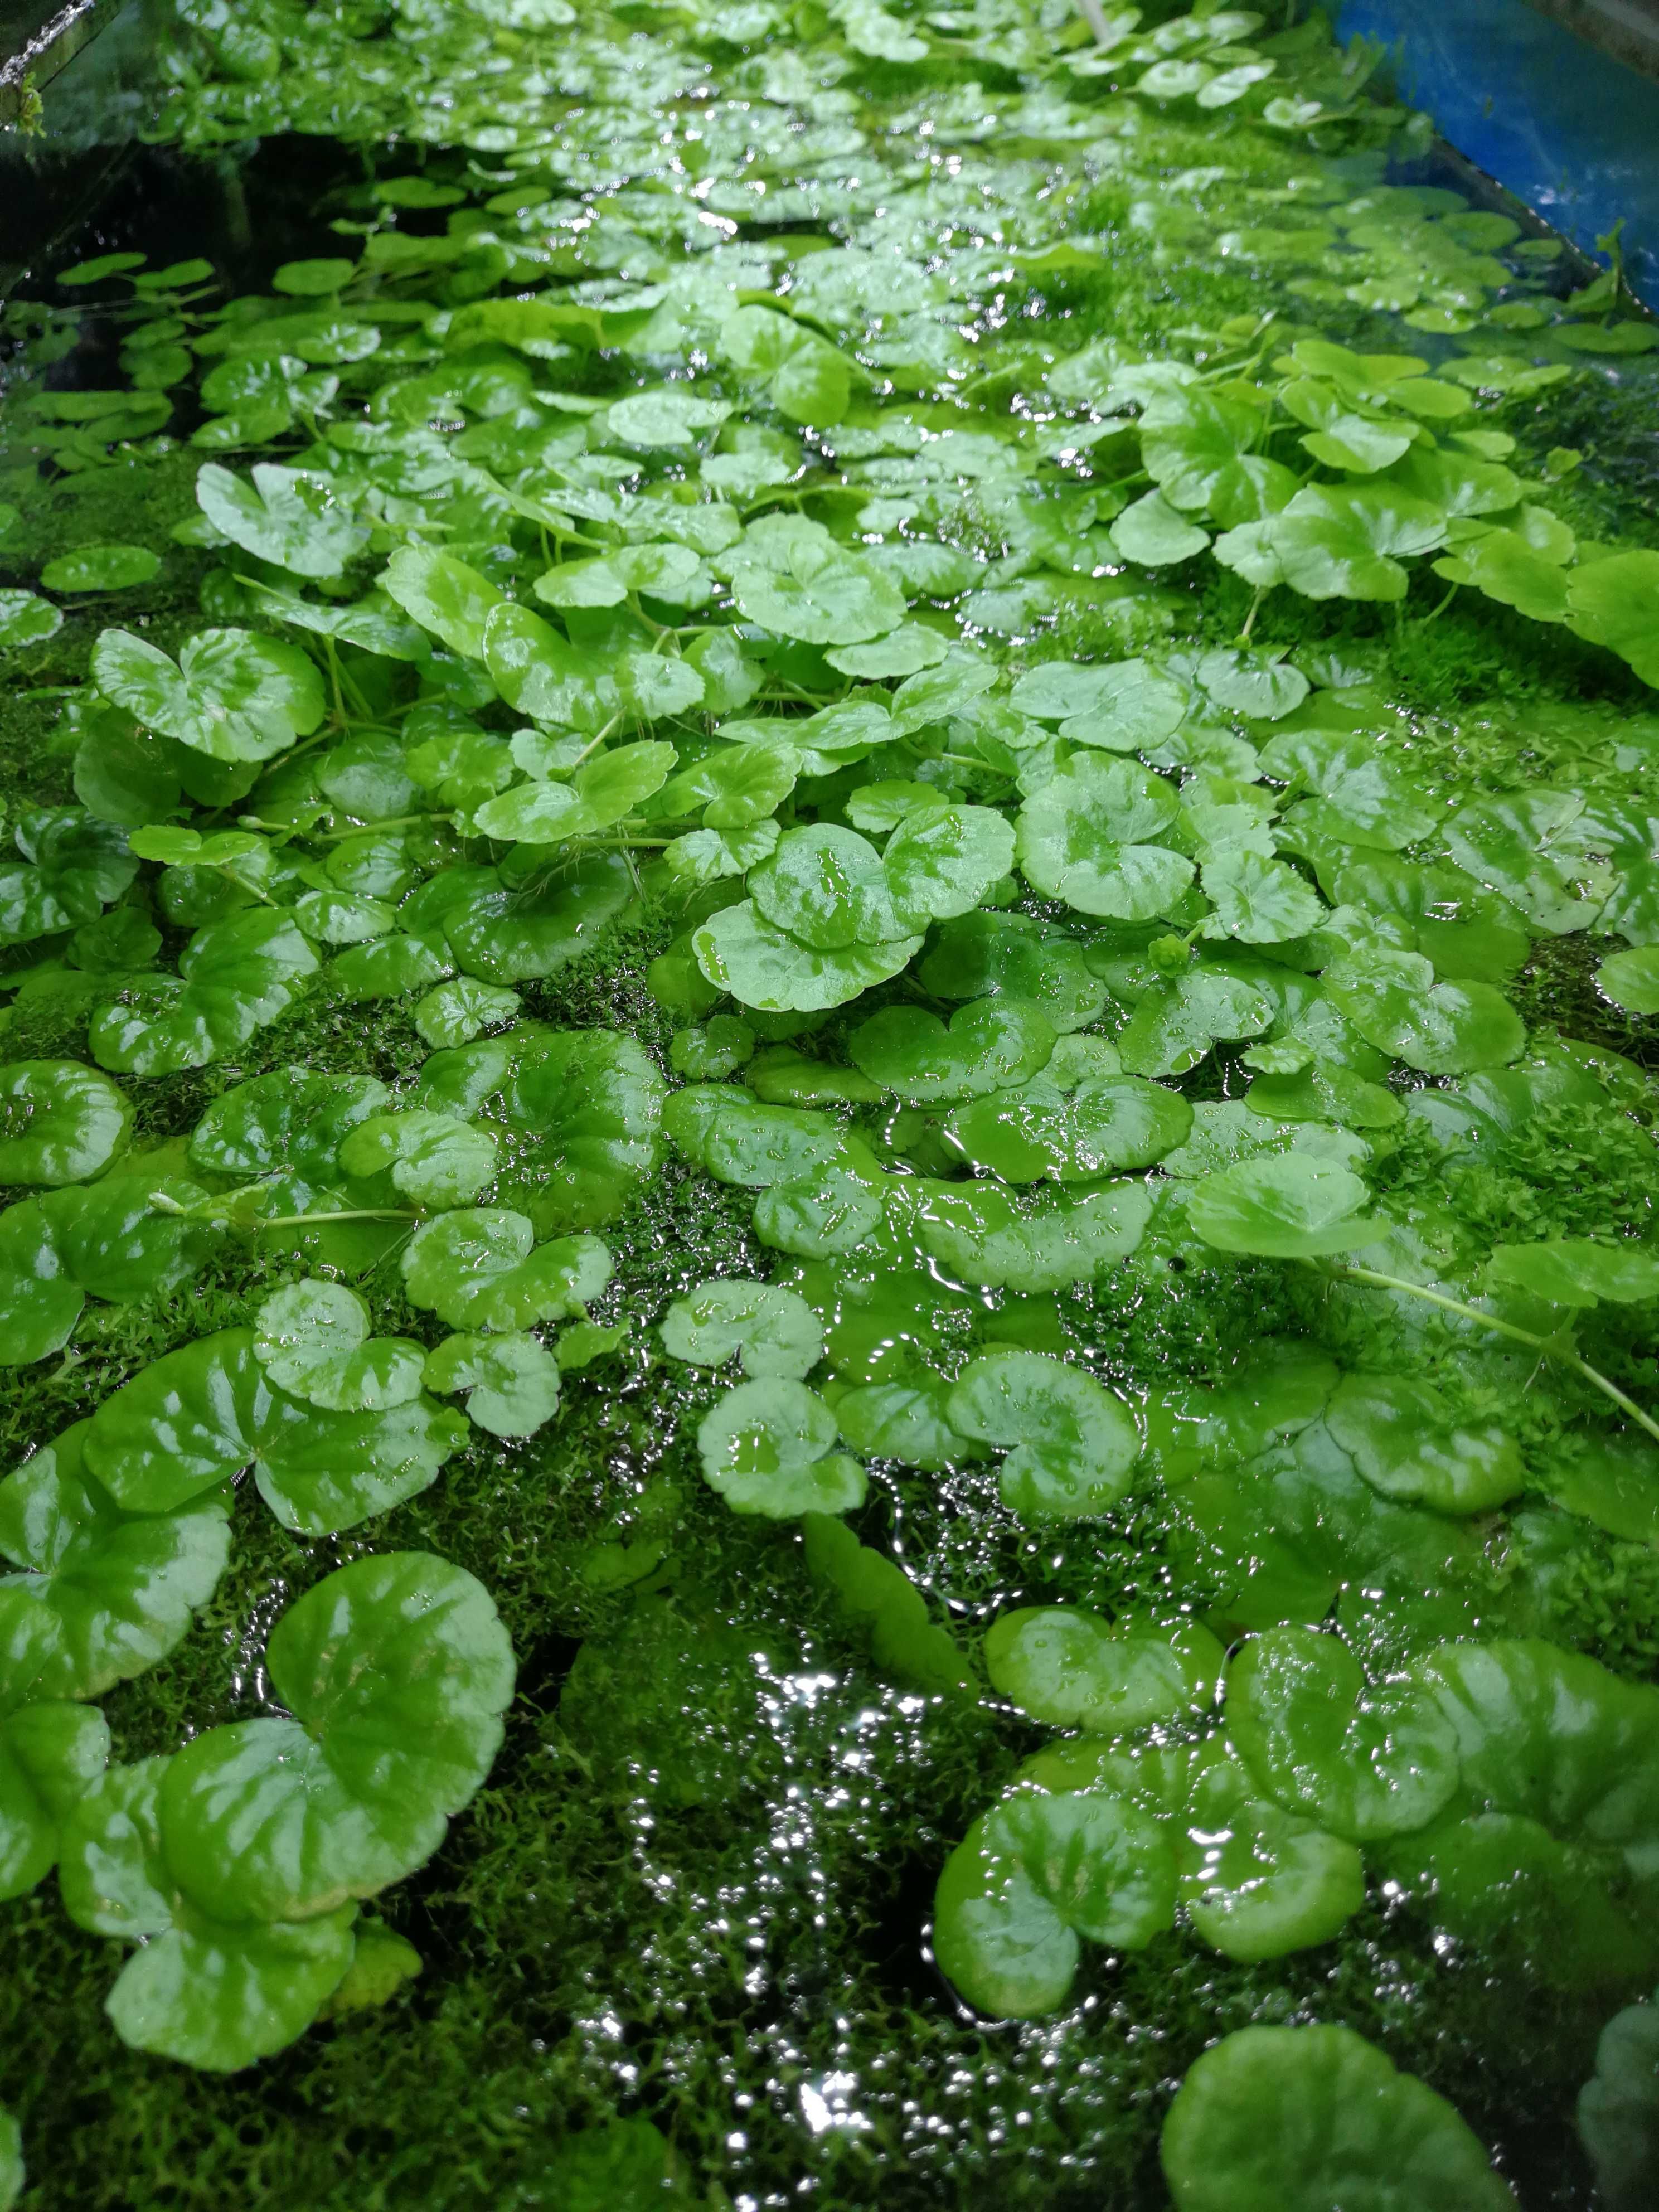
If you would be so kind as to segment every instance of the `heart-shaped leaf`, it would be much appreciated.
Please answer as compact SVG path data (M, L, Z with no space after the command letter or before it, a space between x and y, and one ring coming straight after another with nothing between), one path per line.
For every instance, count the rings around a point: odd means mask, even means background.
M265 1660L274 1691L293 1719L260 1719L208 1729L168 1760L157 1804L167 1864L186 1899L198 1910L228 1923L311 1918L378 1891L424 1863L484 1779L501 1740L501 1716L514 1689L513 1651L487 1592L465 1571L422 1553L389 1553L359 1559L331 1574L289 1606L270 1635Z
M228 1500L219 1493L199 1496L173 1512L131 1516L120 1511L83 1462L88 1424L78 1422L0 1484L0 1548L17 1571L0 1579L0 1705L91 1698L155 1664L177 1645L213 1592L228 1557Z
M435 1310L452 1328L510 1333L584 1312L586 1303L602 1291L611 1275L611 1257L604 1244L592 1237L566 1237L537 1245L532 1223L521 1213L499 1209L459 1209L440 1215L416 1230L400 1262L409 1295L416 1304Z
M736 1512L786 1520L805 1513L840 1514L862 1503L866 1486L858 1462L835 1449L840 1433L830 1407L798 1381L774 1375L741 1384L718 1401L698 1426L697 1441L704 1474L710 1485Z

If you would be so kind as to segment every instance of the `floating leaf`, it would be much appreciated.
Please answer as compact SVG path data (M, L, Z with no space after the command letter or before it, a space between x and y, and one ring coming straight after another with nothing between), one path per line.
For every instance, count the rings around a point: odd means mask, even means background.
M768 919L751 900L725 908L694 933L693 944L699 966L708 981L747 1006L770 1012L814 1011L841 1005L900 972L922 945L921 936L902 936L886 942L851 942L835 951L812 948Z
M848 1049L856 1066L886 1089L915 1103L930 1103L977 1096L1025 1083L1046 1066L1054 1050L1055 1032L1047 1015L1036 1005L1010 999L992 999L969 1003L951 1018L949 1027L933 1013L917 1007L888 1007L860 1025L849 1037Z
M1181 1626L1172 1633L1132 1617L1112 1622L1081 1608L1043 1606L1000 1613L986 1638L986 1665L994 1686L1032 1717L1050 1725L1113 1735L1204 1708L1213 1702L1225 1655L1218 1641L1201 1626Z
M1430 1382L1399 1375L1354 1375L1345 1376L1326 1412L1331 1434L1352 1457L1360 1474L1382 1494L1454 1515L1483 1512L1505 1502L1525 1486L1519 1449L1496 1423L1462 1425L1443 1394Z
M1125 1075L1085 1082L1067 1095L1058 1085L1042 1079L989 1094L957 1109L944 1126L945 1146L974 1165L1018 1185L1048 1177L1063 1182L1091 1182L1123 1170L1148 1167L1184 1141L1192 1126L1192 1110L1179 1094L1139 1077Z
M425 1358L425 1379L428 1388L441 1392L466 1391L468 1415L474 1424L498 1437L530 1436L551 1419L560 1401L561 1364L533 1335L517 1334L500 1336L457 1335L448 1338Z
M1347 1169L1297 1153L1244 1160L1206 1178L1194 1187L1188 1206L1192 1226L1205 1241L1223 1251L1276 1258L1304 1258L1348 1250L1375 1240L1378 1224L1360 1213L1369 1197L1364 1184Z
M1612 2212L1642 2212L1659 2183L1659 2003L1649 2002L1626 2007L1608 2021L1598 2039L1595 2074L1580 2092L1576 2107L1578 2133L1595 2169L1599 2194Z
M1077 756L1021 809L1017 831L1019 866L1034 887L1087 914L1142 921L1166 913L1180 900L1196 872L1191 860L1153 840L1173 823L1179 803L1170 787L1136 763L1087 754Z
M405 546L395 554L380 580L382 588L422 629L434 633L450 650L476 659L484 655L484 626L493 611L505 605L501 595L480 572L446 552L425 546Z
M64 617L61 611L50 602L28 591L18 589L0 589L0 650L18 650L46 641L62 627Z
M264 1718L207 1729L167 1763L157 1804L168 1867L191 1905L224 1922L295 1919L335 1911L348 1899L369 1896L424 1863L484 1779L501 1740L501 1714L514 1692L514 1661L507 1638L484 1588L462 1570L422 1553L388 1553L359 1559L330 1575L289 1607L269 1638L265 1660L274 1692L293 1718Z
M1522 1291L1567 1308L1588 1308L1604 1302L1619 1304L1642 1303L1659 1296L1659 1254L1582 1240L1562 1239L1538 1244L1497 1246L1486 1266L1488 1279L1494 1285Z
M1178 2212L1324 2212L1330 2205L1352 2203L1394 2212L1511 2212L1512 2194L1489 2165L1485 2149L1449 2104L1352 2030L1338 2026L1246 2027L1226 2036L1192 2065L1165 2120L1160 2142L1161 2161Z
M149 581L160 572L160 556L147 549L128 544L96 544L80 547L48 562L41 572L41 581L49 590L75 592L128 589Z
M725 1395L702 1419L696 1436L705 1477L734 1511L785 1520L805 1513L840 1514L862 1503L866 1485L859 1462L834 1449L840 1435L835 1416L824 1401L796 1380L774 1376L743 1383Z
M434 1310L451 1328L513 1332L576 1314L604 1288L611 1274L610 1255L598 1238L570 1236L537 1245L533 1224L524 1215L504 1209L457 1209L422 1224L411 1237L400 1263L410 1297L416 1304Z
M1009 1449L1000 1468L1000 1488L1005 1504L1022 1518L1037 1522L1092 1517L1115 1501L1127 1489L1141 1446L1133 1421L1118 1401L1080 1369L1032 1352L999 1352L972 1361L950 1394L949 1419L962 1434Z
M207 1603L228 1561L229 1545L227 1499L217 1494L199 1497L173 1512L130 1516L120 1511L83 1462L87 1423L69 1428L0 1484L0 1547L18 1571L0 1579L0 1704L91 1698L158 1663L189 1632L196 1607Z
M127 1143L132 1110L124 1093L106 1077L76 1062L63 1060L13 1061L0 1068L0 1184L60 1186L82 1182L103 1170Z
M1423 1828L1448 1804L1458 1784L1459 1771L1455 1733L1431 1696L1412 1683L1367 1689L1362 1664L1339 1638L1300 1627L1279 1627L1249 1640L1228 1664L1226 1717L1229 1733L1266 1795L1348 1840L1371 1840Z
M224 536L257 557L300 576L322 578L336 577L368 538L337 500L326 479L270 463L255 464L251 487L224 468L210 462L198 472L196 492L200 509Z
M350 1176L368 1179L383 1176L395 1194L416 1206L430 1210L471 1204L495 1176L498 1142L489 1131L441 1113L416 1110L375 1115L357 1124L343 1140L337 1156L340 1166Z
M1435 983L1431 963L1416 954L1368 948L1330 965L1324 980L1332 1001L1362 1037L1412 1066L1429 1073L1447 1074L1503 1066L1516 1058L1525 1046L1526 1030L1520 1018L1499 993L1483 982Z
M1060 2008L1069 1992L1085 1938L1124 1950L1141 1949L1174 1918L1176 1871L1171 1849L1155 1820L1122 1800L1081 1792L1009 1796L975 1822L945 1865L934 1902L933 1953L943 1972L976 2009L998 2017L1035 2018Z
M805 1300L788 1289L738 1278L706 1283L670 1306L661 1325L662 1343L672 1356L699 1366L718 1367L738 1355L744 1375L753 1379L777 1376L800 1382L823 1354L823 1333L817 1316Z
M88 1932L143 1941L114 1985L106 2008L118 2035L131 2047L216 2073L236 2071L288 2045L308 2027L350 1965L355 1907L349 1905L306 1922L265 1924L240 1915L230 1920L211 1918L190 1899L164 1854L160 1798L172 1761L159 1758L110 1769L100 1786L86 1794L66 1825L59 1877L67 1911Z
M949 1274L962 1281L1001 1286L1030 1295L1091 1279L1099 1270L1137 1249L1152 1212L1152 1196L1143 1183L1127 1182L1079 1194L1066 1194L1026 1205L995 1184L932 1185L923 1192L915 1224L923 1246Z
M120 1073L151 1076L206 1065L234 1049L285 1012L319 963L307 938L281 910L257 909L232 915L198 931L179 958L179 976L140 984L94 1014L88 1026L88 1044L100 1065Z
M260 1304L256 1318L253 1353L274 1385L313 1406L332 1411L361 1412L405 1404L419 1394L422 1356L418 1347L401 1339L370 1340L370 1318L366 1303L342 1284L307 1279L275 1291Z

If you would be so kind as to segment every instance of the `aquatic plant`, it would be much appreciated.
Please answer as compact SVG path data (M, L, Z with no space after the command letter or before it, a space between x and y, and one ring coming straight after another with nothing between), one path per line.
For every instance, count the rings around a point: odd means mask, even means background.
M14 1778L0 1879L24 1893L53 1863L78 1924L137 1942L111 2013L135 2047L230 2071L404 1990L418 1960L358 1907L423 1866L486 1777L511 1684L504 1630L473 1577L426 1549L464 1545L527 1652L585 1638L559 1710L574 1753L651 1804L737 1805L799 1677L927 1712L927 1834L842 1863L926 1862L937 1964L972 2007L1088 2031L1075 1991L1194 1954L1224 1990L1321 1951L1386 1897L1437 2003L1468 1951L1501 1986L1594 2005L1650 1984L1655 1706L1649 1649L1659 1395L1644 1332L1659 1285L1647 1036L1659 934L1650 804L1655 554L1573 447L1542 441L1553 407L1640 369L1652 333L1610 293L1560 296L1545 239L1383 167L1421 123L1359 93L1371 56L1237 10L1078 19L1012 0L947 13L860 5L581 15L553 0L376 14L190 3L167 127L198 149L292 128L359 142L324 248L226 298L211 265L101 253L15 308L0 627L21 714L55 704L58 767L22 790L0 891L13 1059L0 1073L0 1311L21 1462L1 1485L0 1760ZM1183 2208L1261 2148L1268 2106L1377 2122L1261 2172L1262 2200L1504 2201L1468 2130L1341 2027L1200 2057L1166 2130L1166 2169ZM250 1609L238 1548L350 1537L246 1655L255 1690L168 1721L132 1759L91 1704L176 1654L209 1604ZM114 520L15 557L44 470L54 487L177 486L168 528ZM580 2185L678 2191L678 2165L634 2118L574 2136ZM720 2094L675 2108L712 2186L768 2170ZM119 340L120 389L56 388L88 302ZM1447 671L1486 654L1522 672L1492 707ZM728 1709L743 1751L690 1741ZM393 1712L345 1680L369 1654Z

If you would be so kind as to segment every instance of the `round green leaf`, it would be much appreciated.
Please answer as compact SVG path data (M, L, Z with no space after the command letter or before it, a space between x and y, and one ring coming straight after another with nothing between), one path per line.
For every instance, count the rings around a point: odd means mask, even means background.
M1205 1708L1214 1702L1224 1659L1224 1647L1206 1629L1186 1623L1170 1632L1130 1616L1113 1622L1080 1608L1042 1606L1000 1614L985 1639L986 1666L994 1686L1033 1718L1060 1728L1080 1728L1099 1735L1115 1735Z
M1597 2045L1595 2075L1580 2092L1576 2107L1578 2132L1595 2168L1599 2193L1610 2212L1641 2212L1659 2186L1659 2004L1648 2002L1624 2008L1602 2028Z
M495 1176L497 1142L491 1132L443 1114L414 1110L374 1115L354 1127L341 1145L337 1160L348 1174L365 1179L384 1175L394 1192L418 1207L431 1209L470 1205Z
M492 1435L505 1438L532 1435L554 1415L560 1400L561 1370L558 1360L533 1336L523 1334L501 1336L454 1335L426 1357L425 1378L428 1387L440 1392L466 1391L470 1420Z
M422 1039L434 1048L452 1048L471 1041L481 1030L507 1025L515 1019L522 1006L520 994L460 976L433 988L414 1008L411 1018Z
M33 1888L57 1860L62 1825L76 1802L102 1775L108 1756L111 1733L100 1711L82 1704L35 1704L0 1718L0 1901L20 1897Z
M466 1443L465 1425L459 1417L416 1394L423 1364L421 1347L405 1340L380 1340L341 1362L349 1386L331 1394L362 1398L386 1394L394 1401L364 1410L334 1411L276 1392L262 1410L254 1473L259 1493L282 1524L311 1537L333 1534L390 1510L432 1485L445 1461Z
M1080 1520L1098 1515L1127 1490L1141 1445L1133 1420L1121 1404L1082 1370L1042 1354L1012 1351L993 1352L972 1361L951 1392L947 1408L951 1424L963 1434L1009 1449L1000 1469L1000 1489L1005 1504L1024 1520Z
M1326 911L1316 891L1289 865L1245 848L1222 852L1205 862L1201 873L1202 889L1217 910L1206 933L1233 938L1248 944L1272 944L1298 937L1319 927Z
M0 1213L0 1367L30 1364L64 1347L85 1305L82 1288L69 1268L58 1241L38 1202L25 1202Z
M611 1030L554 1030L526 1022L507 1036L432 1057L410 1101L414 1108L500 1127L497 1200L527 1215L538 1234L592 1228L615 1218L642 1187L658 1161L665 1085L653 1063L632 1038Z
M46 641L61 628L64 618L62 611L50 602L28 591L18 589L0 589L0 650L18 650Z
M1345 2027L1250 2027L1226 2036L1192 2066L1165 2119L1160 2145L1162 2163L1178 2212L1325 2212L1340 2204L1345 2212L1514 2212L1511 2193L1489 2165L1485 2149L1450 2105L1413 2075L1398 2073L1384 2053Z
M1267 1960L1330 1942L1365 1902L1364 1867L1358 1848L1261 1796L1260 1785L1220 1739L1212 1739L1196 1755L1188 1778L1183 1837L1176 1848L1181 1873L1180 1900L1196 1933L1225 1956L1245 1961Z
M107 1077L72 1060L25 1060L0 1066L0 1184L58 1186L82 1182L101 1172L126 1145L132 1112L125 1094Z
M1644 549L1618 553L1575 568L1568 579L1568 626L1582 636L1607 647L1628 662L1644 682L1659 686L1659 647L1655 641L1659 619L1659 553Z
M1196 873L1191 860L1152 841L1175 820L1179 803L1170 787L1133 762L1087 754L1073 757L1019 811L1016 844L1020 868L1036 889L1063 900L1081 912L1126 921L1146 921L1164 914L1178 902Z
M297 647L239 629L204 629L185 641L178 662L143 639L120 629L105 629L94 648L91 673L101 694L150 728L217 761L256 763L270 758L317 729L326 708L321 678L313 661Z
M1427 1692L1413 1684L1389 1684L1368 1692L1360 1662L1338 1638L1287 1626L1254 1638L1231 1660L1227 1674L1226 1723L1239 1753L1268 1796L1348 1840L1372 1840L1423 1828L1448 1804L1459 1782L1455 1733Z
M896 915L888 879L878 849L859 833L831 823L787 830L769 859L749 872L749 889L758 915L814 951L835 951L861 943L876 944L902 936L904 926Z
M96 1697L119 1680L143 1673L173 1650L190 1629L195 1607L207 1603L227 1563L229 1542L227 1499L217 1494L198 1498L174 1511L132 1516L120 1511L83 1462L88 1423L69 1428L0 1484L0 1548L16 1571L0 1578L0 1705Z
M1036 2018L1060 2009L1068 1996L1085 1937L1125 1950L1141 1949L1173 1921L1176 1872L1169 1844L1154 1819L1119 1798L1070 1792L1011 1796L975 1822L945 1865L935 1898L933 1942L935 1960L960 1994L979 2010L999 2017Z
M1137 659L1098 666L1064 662L1048 663L1016 680L1009 702L1019 713L1061 724L1061 735L1069 741L1123 752L1157 747L1173 734L1185 717L1188 697L1184 687L1144 660Z
M1273 1258L1304 1258L1352 1249L1375 1240L1378 1224L1360 1213L1369 1197L1364 1183L1348 1170L1300 1153L1248 1158L1204 1179L1193 1188L1188 1212L1193 1228L1204 1241L1223 1251Z
M1195 672L1206 692L1221 706L1256 719L1279 721L1295 711L1305 700L1310 688L1308 679L1297 668L1243 649L1221 648L1204 653Z
M258 908L232 915L198 931L179 959L179 978L163 978L131 989L95 1013L88 1026L88 1044L101 1066L123 1073L158 1076L208 1064L234 1050L284 1013L319 964L314 950L290 918L279 909Z
M59 1880L70 1916L93 1933L147 1939L118 1979L106 2007L118 2032L131 2046L210 2071L234 2072L286 2046L305 2030L349 1966L356 1907L348 1905L325 1917L271 1926L245 1919L233 1924L210 1917L186 1901L164 1854L159 1798L173 1761L160 1758L111 1769L78 1802L65 1825Z
M744 1373L752 1378L780 1377L800 1382L823 1356L823 1335L817 1316L802 1297L788 1289L740 1278L707 1282L670 1306L659 1329L664 1346L672 1356L698 1366L717 1367L739 1355Z
M995 1183L927 1186L915 1222L923 1247L956 1279L1031 1294L1092 1279L1099 1269L1128 1255L1139 1247L1152 1213L1152 1196L1144 1183L1128 1182L1079 1194L1064 1194L1025 1205Z
M611 1257L604 1244L592 1237L568 1237L536 1245L533 1224L524 1214L499 1209L455 1209L419 1226L409 1242L400 1264L409 1295L416 1304L435 1310L450 1327L514 1334L540 1322L583 1316L586 1303L603 1290L611 1275Z
M1644 1016L1659 1012L1659 946L1646 945L1610 955L1596 969L1596 984L1614 1005L1629 1012Z
M883 869L901 930L925 928L930 921L942 921L972 912L989 890L1008 873L1014 856L1014 834L1007 822L994 809L972 805L941 806L908 811L890 839L883 856Z
M885 1089L914 1103L931 1103L978 1096L1024 1084L1047 1065L1054 1051L1056 1031L1038 1005L1013 999L990 999L971 1002L951 1017L948 1026L935 1014L917 1006L890 1006L860 1025L848 1039L848 1050L855 1066Z
M81 547L47 563L41 572L41 581L49 590L75 592L125 589L149 581L158 572L161 562L156 554L143 547L123 544L96 544Z
M709 981L748 1006L769 1012L815 1011L842 1005L902 971L922 944L921 936L901 937L887 943L855 942L830 951L811 948L767 919L752 900L720 910L693 933L693 946L700 969Z
M155 1361L103 1401L86 1429L82 1445L87 1466L125 1511L168 1512L235 1474L252 1459L256 1429L265 1403L265 1387L249 1330L228 1330L210 1335Z
M944 1126L946 1146L975 1166L1018 1185L1048 1177L1063 1182L1091 1182L1120 1170L1147 1167L1185 1140L1192 1126L1192 1109L1180 1094L1140 1077L1118 1076L1081 1084L1069 1095L1042 1076L1021 1087L993 1092L957 1109Z
M731 556L733 594L744 617L778 635L820 645L852 645L881 635L896 628L906 614L904 594L896 582L872 562L842 548L811 524L802 524L755 547L754 536Z
M1449 1514L1479 1514L1506 1502L1525 1486L1526 1480L1518 1449L1495 1422L1472 1427L1459 1425L1444 1396L1432 1384L1401 1375L1345 1376L1327 1410L1327 1425L1366 1480L1384 1495Z
M425 545L404 545L395 554L379 579L381 587L422 629L436 635L451 651L476 660L484 655L484 625L493 611L505 605L501 595L478 570L444 551Z
M1426 1073L1448 1074L1504 1066L1518 1055L1526 1044L1526 1029L1506 1000L1492 986L1476 981L1434 983L1432 965L1419 955L1377 949L1333 963L1324 979L1331 1000L1364 1040Z
M198 471L195 493L203 513L223 536L261 560L303 577L335 578L368 539L368 532L351 520L325 478L267 462L254 465L251 487L222 466L210 462Z
M1565 1307L1589 1308L1600 1303L1640 1304L1659 1296L1659 1255L1644 1249L1597 1243L1588 1240L1562 1239L1538 1244L1497 1246L1487 1264L1487 1279L1494 1285L1522 1291Z
M342 1284L308 1279L285 1287L266 1298L257 1310L254 1355L275 1386L314 1407L331 1411L365 1412L405 1404L419 1395L422 1355L418 1347L403 1340L369 1340L369 1315L365 1303Z
M120 1974L105 2007L116 2032L130 2047L214 2073L236 2072L289 2045L310 2024L350 1965L354 1906L304 1922L223 1928L207 1922L170 1930L137 1952Z
M858 1462L833 1449L840 1436L835 1415L823 1401L797 1380L773 1376L744 1383L726 1394L702 1419L696 1436L705 1478L734 1511L787 1520L806 1512L837 1514L851 1510L862 1502L866 1486Z
M448 1820L477 1794L498 1750L514 1675L512 1650L488 1593L465 1571L422 1553L389 1553L359 1559L330 1575L289 1607L270 1635L265 1660L274 1692L294 1719L264 1718L206 1730L167 1762L158 1804L167 1865L187 1901L227 1923L311 1917L376 1892L422 1866L441 1841Z
M350 1130L381 1111L391 1100L386 1085L368 1076L333 1075L307 1068L287 1066L235 1086L211 1103L191 1137L189 1158L196 1170L228 1177L241 1184L258 1179L266 1183L268 1211L274 1212L307 1211L314 1199L338 1182L337 1149Z

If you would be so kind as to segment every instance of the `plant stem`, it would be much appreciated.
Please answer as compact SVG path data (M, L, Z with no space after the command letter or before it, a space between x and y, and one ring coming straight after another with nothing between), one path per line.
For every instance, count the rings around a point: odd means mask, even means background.
M261 1230L330 1222L355 1220L414 1221L422 1218L415 1211L398 1209L356 1209L311 1212L283 1217L271 1217L260 1219L255 1225Z
M1516 1340L1547 1357L1557 1358L1574 1369L1636 1421L1656 1442L1659 1442L1659 1425L1626 1394L1559 1338L1546 1338L1485 1313L1464 1303L1413 1283L1361 1267L1342 1267L1332 1271L1334 1279L1356 1281L1408 1294Z

